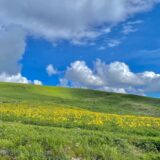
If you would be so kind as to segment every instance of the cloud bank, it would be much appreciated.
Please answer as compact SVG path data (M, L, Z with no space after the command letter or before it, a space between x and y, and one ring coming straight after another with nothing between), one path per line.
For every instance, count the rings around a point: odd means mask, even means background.
M7 0L0 0L0 74L4 72L11 76L16 74L21 73L21 67L18 62L22 59L25 50L26 42L26 38L30 36L38 38L42 38L52 43L62 40L66 40L71 42L75 44L86 44L86 41L91 41L103 34L106 34L111 31L111 27L116 25L121 22L133 16L138 13L147 11L153 8L160 0L93 0L37 0L13 0L15 1ZM91 76L93 82L97 81ZM113 43L109 45L113 47Z
M12 1L8 0L0 0L0 21L2 25L16 25L23 28L25 30L30 34L36 36L44 38L48 40L63 39L72 40L70 39L93 38L99 35L99 31L96 31L94 27L100 26L104 24L115 24L125 20L129 17L135 14L142 12L147 11L153 7L157 3L159 3L159 0L98 0L44 0L46 1L40 0L16 0Z
M71 64L66 70L64 79L61 79L61 83L65 83L65 85L69 85L73 87L81 87L94 89L121 93L127 93L143 95L150 93L153 93L160 92L160 74L155 73L151 71L147 71L140 73L135 73L131 71L128 65L122 62L115 62L108 64L105 63L100 60L98 60L94 63L94 67L92 69L88 67L84 61L76 61L72 63Z
M9 74L14 74L18 72L20 72L21 69L19 63L18 65L18 61L22 59L22 54L24 53L26 44L25 43L25 32L22 30L16 27L12 26L13 27L1 28L0 29L0 73L5 72L6 72Z
M34 80L34 81L29 80L25 77L23 76L19 73L14 75L10 75L5 73L1 73L3 74L0 74L0 82L9 82L18 83L29 84L42 85L42 82L38 80Z

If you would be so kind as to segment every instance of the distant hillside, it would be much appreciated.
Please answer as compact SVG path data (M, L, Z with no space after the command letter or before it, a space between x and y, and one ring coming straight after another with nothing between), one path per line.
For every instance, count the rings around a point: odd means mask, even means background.
M134 95L130 95L111 93L99 91L83 89L77 89L57 87L42 86L28 85L23 84L5 83L0 83L0 103L21 103L42 104L47 104L51 105L53 104L70 106L82 108L87 109L93 111L109 113L138 115L155 116L160 117L160 99L138 96Z

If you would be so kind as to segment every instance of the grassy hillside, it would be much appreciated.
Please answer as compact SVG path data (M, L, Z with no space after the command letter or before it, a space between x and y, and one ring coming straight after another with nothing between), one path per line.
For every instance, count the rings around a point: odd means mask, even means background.
M88 110L101 112L110 113L138 115L142 115L155 116L160 117L160 99L151 98L138 96L134 95L128 95L111 93L98 91L79 89L71 89L67 88L39 86L19 84L5 83L0 83L0 103L10 103L14 104L17 103L29 103L33 105L38 105L36 104L45 105L51 105L53 104L69 106L75 106L81 108L88 109Z
M132 95L127 95L111 93L90 90L40 86L6 83L0 83L0 160L84 160L153 160L160 160L160 99L151 98Z

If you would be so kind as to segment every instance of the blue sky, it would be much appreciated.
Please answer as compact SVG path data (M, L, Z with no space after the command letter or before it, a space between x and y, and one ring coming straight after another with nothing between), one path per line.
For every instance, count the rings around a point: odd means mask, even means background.
M24 83L33 83L36 79L44 85L56 85L97 89L107 91L145 95L159 97L160 93L160 38L160 21L159 17L160 13L160 8L159 1L153 0L147 0L148 4L142 0L137 1L135 5L130 4L127 9L124 1L119 1L115 0L116 6L109 0L105 2L101 0L98 2L104 4L97 9L93 3L93 10L89 12L90 9L87 4L83 4L87 9L85 18L82 18L82 15L74 10L74 5L70 8L69 3L61 7L56 0L52 1L51 11L47 12L43 9L42 4L26 0L24 11L19 9L16 12L15 9L24 7L24 3L17 0L10 9L9 2L1 0L0 3L3 14L0 13L0 33L2 32L0 39L0 56L3 61L0 66L0 81L10 81ZM67 7L72 10L72 14L65 12L71 17L65 19L65 14L60 12L52 13L52 7L57 6L61 9ZM117 10L113 10L105 11L109 7L113 8ZM50 64L50 75L46 67ZM75 11L78 17L71 16ZM55 23L45 23L47 20ZM22 12L24 17L18 16ZM32 9L34 9L34 13L32 16ZM10 16L9 11L14 16ZM91 18L87 18L90 13ZM13 23L11 18L15 18ZM129 0L126 0L126 2L131 3ZM27 22L23 21L25 17ZM38 15L38 18L33 16ZM94 0L95 3L99 1ZM42 27L47 26L46 29ZM130 9L131 13L127 10Z

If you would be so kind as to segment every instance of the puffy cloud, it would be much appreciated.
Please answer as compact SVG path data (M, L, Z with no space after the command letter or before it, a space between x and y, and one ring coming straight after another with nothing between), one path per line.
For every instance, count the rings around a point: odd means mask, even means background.
M97 74L98 75L105 81L115 86L134 85L138 85L142 83L138 76L132 72L131 72L129 68L125 63L121 62L115 62L108 64L106 64L102 62L99 60L97 60L95 64L95 66Z
M121 93L126 94L126 92L124 88L117 88L105 86L101 88L98 89L109 92Z
M60 81L60 85L64 87L68 87L68 80L64 78L60 78L59 81Z
M26 30L27 30L30 35L40 36L49 40L60 39L80 39L85 37L88 38L95 38L100 34L93 28L105 23L114 24L123 21L132 15L141 12L148 10L154 6L159 0L102 0L64 0L44 0L46 1L40 0L16 0L12 1L8 0L0 0L0 19L5 25L12 24L20 26Z
M21 59L25 49L25 40L26 36L32 36L42 38L47 40L53 43L58 40L68 40L73 43L79 45L88 43L88 41L94 39L102 34L106 34L111 31L111 27L135 14L146 11L150 9L157 3L159 3L159 0L93 0L38 0L13 0L15 1L7 0L0 0L0 73L5 71L10 74L15 74L20 71L20 67L17 62Z
M67 83L74 87L82 87L95 89L113 92L124 93L140 94L143 95L149 93L155 93L160 91L160 75L150 71L146 71L141 73L135 73L131 71L128 65L122 62L115 62L108 64L105 63L100 60L97 60L94 65L94 68L92 69L89 68L84 61L76 61L72 63L71 63L70 67L67 68L64 79L62 79L66 86Z
M52 64L49 64L46 68L47 74L50 76L54 75L58 73L57 68L56 70Z
M32 82L30 81L25 77L24 77L19 73L15 75L9 75L5 73L1 73L3 74L0 74L0 81L3 82L11 82L20 83L24 83L27 84Z
M0 82L9 82L18 83L31 84L42 85L42 82L38 80L34 80L32 83L32 81L27 79L27 78L23 76L19 73L18 73L14 75L10 75L4 72L5 73L0 74Z
M38 80L34 80L33 83L33 84L38 85L42 85L42 82Z
M145 85L145 88L146 92L151 92L149 91L154 92L155 92L155 93L160 91L160 74L157 74L151 71L145 71L144 73L140 73L139 75L143 81Z
M5 72L9 73L14 74L20 71L20 66L18 63L19 60L21 60L23 54L25 49L25 32L17 27L11 26L6 28L1 27L0 32L0 74L1 72Z
M69 66L66 72L66 77L67 79L71 79L73 82L78 84L79 83L83 85L84 86L102 86L103 84L103 82L98 76L94 75L93 71L89 68L88 67L84 61L77 61L73 63L72 63L70 67Z

